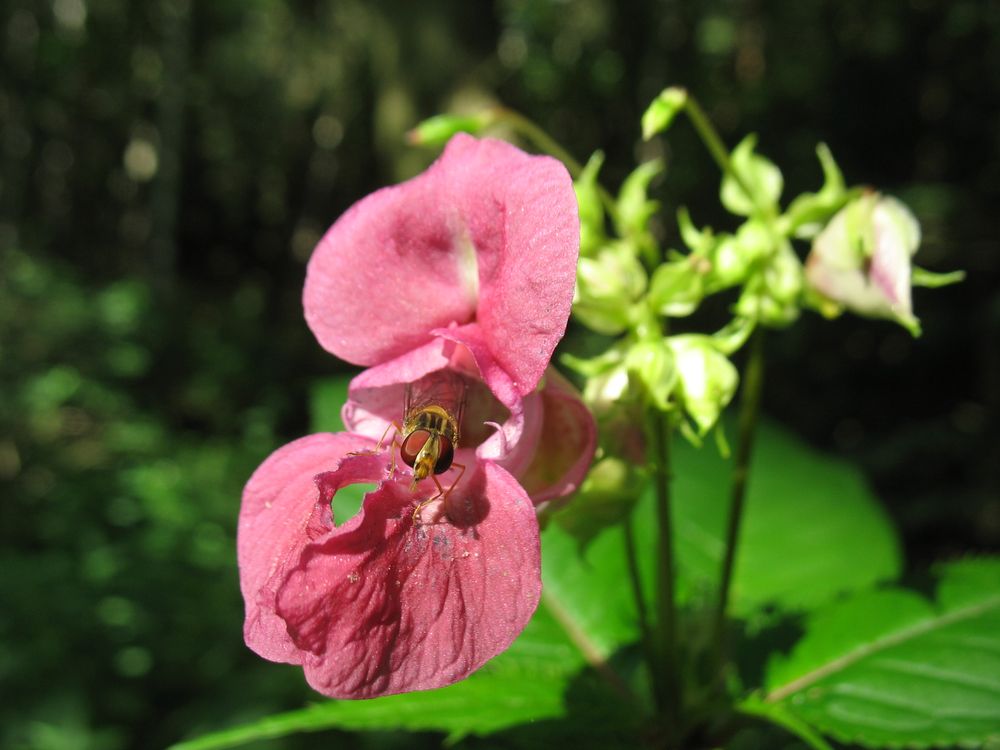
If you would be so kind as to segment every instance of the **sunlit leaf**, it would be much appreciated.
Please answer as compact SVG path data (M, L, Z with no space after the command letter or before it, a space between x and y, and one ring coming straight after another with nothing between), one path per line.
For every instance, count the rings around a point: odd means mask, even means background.
M877 747L979 746L1000 742L1000 558L961 561L943 566L935 605L918 594L898 589L866 592L816 613L808 622L805 635L788 657L773 657L767 673L764 701L843 741Z
M843 461L815 452L784 431L766 423L760 427L754 451L732 589L734 614L746 616L768 604L787 610L805 610L822 604L841 592L862 589L878 581L895 579L900 569L899 543L889 520L858 471ZM676 541L684 585L704 592L712 586L721 564L731 465L711 450L698 450L678 442L673 459L678 469L674 484Z

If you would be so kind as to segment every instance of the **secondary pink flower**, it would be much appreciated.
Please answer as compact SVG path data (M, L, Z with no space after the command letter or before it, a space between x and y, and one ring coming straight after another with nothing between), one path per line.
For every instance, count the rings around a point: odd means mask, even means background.
M568 322L580 233L572 184L563 167L552 159L528 156L506 143L457 136L430 170L401 186L384 189L359 202L330 229L311 260L304 295L307 321L325 348L354 363L371 366L353 380L343 417L351 433L310 436L278 450L257 470L245 489L238 540L242 589L247 608L245 635L248 645L267 659L301 664L312 687L332 697L361 698L446 685L462 678L508 646L526 624L537 605L541 583L536 509L573 491L582 480L595 450L595 424L573 389L547 363ZM397 442L372 452L390 424L400 425L407 386L456 378L465 384L465 411L454 462L465 466L440 475L444 498L429 479L411 485L411 470L401 462ZM334 526L329 501L338 489L358 482L378 484L365 498L361 512L341 527Z
M837 213L815 239L806 264L806 278L813 288L834 302L860 315L895 320L915 333L920 328L912 312L911 293L911 259L920 244L920 227L912 213L897 199L870 191L851 202Z
M340 358L363 367L385 363L442 336L469 344L492 391L525 396L534 389L565 329L572 301L580 234L577 206L571 180L563 165L550 157L531 156L504 142L459 134L451 140L440 158L424 173L402 184L377 191L354 205L327 232L310 260L303 297L306 320L323 347Z

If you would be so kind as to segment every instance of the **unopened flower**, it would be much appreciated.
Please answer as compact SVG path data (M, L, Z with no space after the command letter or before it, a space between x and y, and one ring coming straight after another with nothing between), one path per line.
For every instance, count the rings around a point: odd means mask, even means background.
M840 210L815 239L806 264L806 277L811 287L837 306L842 306L860 315L895 320L914 333L919 332L919 324L912 311L911 296L911 259L920 244L920 228L912 213L897 199L871 192L859 197Z
M686 413L696 424L701 435L707 433L716 423L720 415L735 393L739 378L736 368L720 348L720 344L710 336L695 334L684 334L666 337L666 342L673 355L677 376L676 397Z
M360 698L443 686L462 678L508 646L526 624L538 603L540 584L537 508L576 489L594 453L594 422L573 389L546 365L567 324L580 236L572 184L563 167L550 158L528 156L508 144L459 135L429 170L407 183L379 191L355 205L328 231L310 262L304 295L307 322L330 352L368 368L352 381L343 416L350 433L310 436L278 450L256 472L245 489L238 541L247 645L268 659L301 664L312 687L332 697ZM402 434L408 393L437 389L443 383L457 396L443 408L450 426ZM355 519L335 527L329 503L335 491L354 483L376 483ZM431 464L421 463L431 437L437 440Z

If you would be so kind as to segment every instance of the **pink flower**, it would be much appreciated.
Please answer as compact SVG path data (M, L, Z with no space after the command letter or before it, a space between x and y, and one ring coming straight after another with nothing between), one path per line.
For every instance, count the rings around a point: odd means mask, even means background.
M849 203L835 215L815 239L806 264L806 277L809 284L831 302L864 316L895 320L916 334L920 326L912 311L911 291L912 257L920 245L920 226L906 206L893 197L868 192Z
M573 295L580 231L576 200L568 173L555 159L527 155L506 142L456 135L440 157L426 172L401 185L385 188L358 202L337 221L321 241L309 263L303 298L306 320L323 347L344 360L362 366L382 365L409 353L436 338L447 338L468 345L490 387L505 404L514 393L523 396L534 390L565 330Z
M349 210L328 232L311 260L304 295L307 321L327 350L369 368L353 380L343 417L350 433L311 435L278 450L259 467L244 490L238 541L242 591L246 602L245 639L264 658L302 665L310 685L331 697L361 698L446 685L462 678L508 647L530 619L541 595L538 508L575 490L589 466L595 443L594 421L570 385L546 365L568 321L579 238L575 199L569 175L554 159L527 156L507 143L456 136L433 167L408 183L376 192ZM420 389L444 382L460 382L466 403L452 468L439 475L443 497L429 478L414 482L391 426L401 424L407 387ZM357 516L335 527L330 502L335 492L354 483L375 483Z

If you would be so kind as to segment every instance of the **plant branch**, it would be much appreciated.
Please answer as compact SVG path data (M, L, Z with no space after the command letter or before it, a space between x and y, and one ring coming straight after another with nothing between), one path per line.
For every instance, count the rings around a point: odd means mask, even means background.
M699 103L689 93L685 100L684 110L702 141L721 171L732 178L751 202L759 208L755 193L738 172L733 167L728 150L718 133Z
M599 649L591 640L587 634L576 622L573 616L569 614L558 599L553 596L543 586L542 600L546 608L563 629L571 641L579 650L588 664L592 667L607 681L609 685L627 701L633 703L638 700L622 677L613 669Z
M659 667L654 673L654 682L659 684L659 709L665 720L668 731L674 732L678 723L680 705L679 684L677 677L675 579L670 483L671 479L670 460L670 446L672 431L667 416L655 409L651 409L649 418L650 426L650 456L653 472L656 495L656 518L658 541L656 604L657 608L657 626L654 643Z
M632 522L632 513L628 513L621 521L624 536L626 559L633 596L635 602L644 655L648 666L655 690L659 690L657 676L657 667L651 627L643 590L641 574L639 568L634 532ZM659 693L656 698L658 704L661 699Z
M541 127L520 113L504 107L500 107L495 110L496 121L508 124L516 131L520 133L544 152L562 161L570 172L574 179L582 172L583 166L563 147Z
M725 625L728 608L733 572L745 502L754 435L758 418L764 371L763 346L763 328L757 326L751 337L749 358L744 376L741 396L739 420L739 433L732 478L731 495L725 542L725 552L722 566L718 599L714 617L712 638L714 662L717 675L721 675L724 658Z
M560 144L541 127L534 122L518 112L504 107L499 107L494 110L495 122L506 124L522 135L543 152L554 157L563 163L574 180L579 177L583 169L583 165L572 156L569 151ZM605 208L612 216L616 215L617 209L615 199L599 182L596 186L602 202Z

